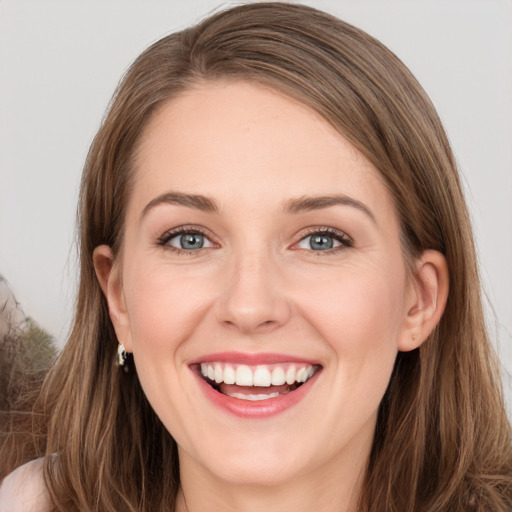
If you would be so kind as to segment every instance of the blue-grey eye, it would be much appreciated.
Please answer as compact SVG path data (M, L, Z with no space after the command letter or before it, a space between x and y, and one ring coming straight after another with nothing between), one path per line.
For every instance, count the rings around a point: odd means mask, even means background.
M305 249L315 251L327 251L341 247L347 247L352 245L350 240L342 233L339 234L335 233L331 234L330 232L318 232L306 236L300 240L297 246L301 249Z
M173 236L166 241L165 244L172 247L179 249L190 251L198 250L204 248L213 246L212 242L204 235L200 233L188 232L190 233L179 233Z
M309 245L312 250L327 250L332 249L334 245L334 241L332 237L324 234L318 234L316 235L311 235L309 238Z
M187 250L193 250L202 248L204 244L204 236L200 234L192 233L182 234L179 238L181 248Z

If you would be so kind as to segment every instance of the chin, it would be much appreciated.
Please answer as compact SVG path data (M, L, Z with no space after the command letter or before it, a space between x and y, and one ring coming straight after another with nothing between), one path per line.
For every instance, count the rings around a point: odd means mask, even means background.
M270 455L264 458L260 451L260 456L255 458L232 461L229 460L222 464L218 465L209 469L218 479L230 484L240 486L268 486L283 485L296 479L300 474L304 472L304 468L300 468L297 464L293 464L288 460Z
M221 436L214 436L215 440L206 435L200 447L196 445L191 453L179 447L180 464L182 467L198 465L219 480L226 483L243 486L263 486L284 484L310 472L311 467L318 465L321 461L316 460L320 447L316 449L310 448L312 454L308 456L306 447L290 433L286 433L281 430L273 433L259 434L254 431L244 432L240 431Z

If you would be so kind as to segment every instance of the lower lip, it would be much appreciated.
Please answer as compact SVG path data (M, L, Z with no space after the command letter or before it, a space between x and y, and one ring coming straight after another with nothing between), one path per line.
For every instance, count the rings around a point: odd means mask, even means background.
M297 404L304 399L314 385L321 370L319 370L305 383L293 391L286 394L264 400L256 401L244 400L226 395L217 391L198 375L196 377L203 392L210 401L216 406L233 415L243 418L267 418L281 413L289 409Z

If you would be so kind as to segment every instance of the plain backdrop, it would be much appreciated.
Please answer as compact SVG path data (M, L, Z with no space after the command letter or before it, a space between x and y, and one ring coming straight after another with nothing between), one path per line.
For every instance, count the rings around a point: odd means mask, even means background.
M0 1L0 272L7 278L23 309L63 345L69 327L76 284L76 253L73 245L75 210L81 170L89 146L117 82L134 58L148 45L169 32L186 27L222 5L219 1L35 0ZM374 35L394 51L411 68L438 108L458 159L475 228L483 281L488 298L487 313L491 333L503 362L506 393L512 406L512 193L512 0L326 0L304 2L332 13Z

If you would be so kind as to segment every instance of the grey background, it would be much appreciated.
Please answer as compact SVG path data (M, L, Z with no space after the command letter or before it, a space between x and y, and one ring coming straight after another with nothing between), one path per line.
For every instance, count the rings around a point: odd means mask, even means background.
M73 247L75 208L81 170L88 148L113 91L124 70L143 49L163 35L187 26L220 6L218 1L197 1L15 0L0 2L0 271L8 280L23 308L63 345L69 327L76 283L76 255ZM506 393L512 411L512 205L512 0L326 0L304 2L328 11L374 35L393 50L411 68L433 100L445 124L459 162L474 223L483 280L488 300L487 313L490 330L503 362Z

